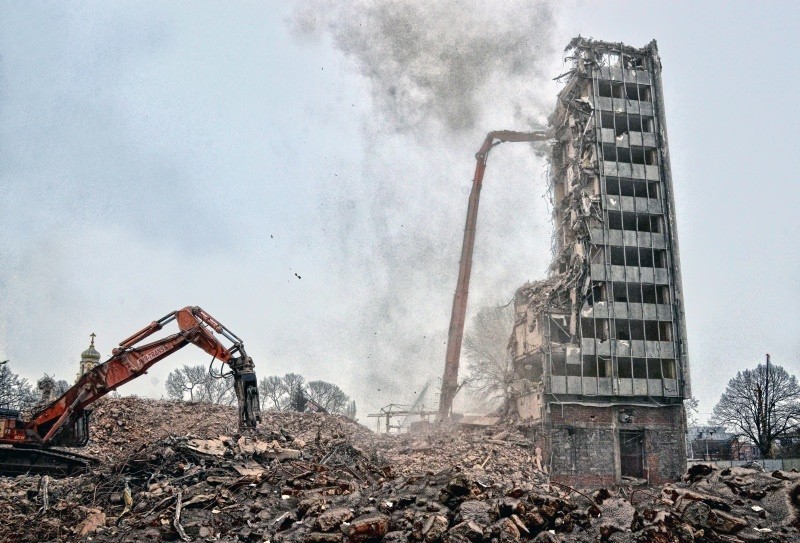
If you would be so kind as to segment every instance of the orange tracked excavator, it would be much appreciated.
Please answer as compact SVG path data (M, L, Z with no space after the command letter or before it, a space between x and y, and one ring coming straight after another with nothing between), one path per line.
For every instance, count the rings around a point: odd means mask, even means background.
M80 377L77 383L52 402L37 409L28 420L23 420L19 411L4 409L0 410L0 463L0 471L7 473L34 472L67 473L84 468L93 462L91 458L51 447L82 447L88 442L90 406L100 398L124 384L144 374L152 366L190 343L194 344L229 366L238 403L240 429L254 428L260 420L260 408L256 376L252 359L246 354L242 340L201 308L190 306L170 313L124 340L114 349L110 358ZM142 345L141 342L173 321L177 321L179 332ZM219 334L233 344L229 347L225 347L214 333Z

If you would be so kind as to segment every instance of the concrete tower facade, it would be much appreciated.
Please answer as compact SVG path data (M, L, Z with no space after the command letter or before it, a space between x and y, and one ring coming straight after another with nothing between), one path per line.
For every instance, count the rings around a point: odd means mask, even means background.
M510 343L518 379L514 386L518 414L529 422L545 452L554 479L577 484L607 484L628 476L659 482L677 479L685 470L685 419L683 400L691 395L674 200L665 120L660 61L655 41L640 49L618 44L588 40L578 37L566 49L572 69L561 77L565 83L550 121L556 141L552 148L550 184L555 229L552 264L547 279L522 286L515 296L516 323Z

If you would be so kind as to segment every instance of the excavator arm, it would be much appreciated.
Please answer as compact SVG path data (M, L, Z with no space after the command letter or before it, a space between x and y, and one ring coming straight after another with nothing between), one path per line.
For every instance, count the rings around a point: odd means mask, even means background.
M459 389L458 374L463 337L476 231L480 193L490 151L496 146L505 142L527 142L546 141L552 138L552 133L548 131L523 132L503 130L489 132L482 146L476 154L476 165L471 192L469 197L466 222L462 246L458 278L452 307L447 346L445 366L442 383L437 421L445 421L450 415L453 401Z
M199 307L190 306L170 313L139 331L123 341L114 349L111 357L82 376L75 385L54 401L35 413L14 442L41 446L56 445L83 445L88 438L86 408L98 399L131 380L145 373L153 365L191 343L197 346L229 366L234 379L234 386L239 408L239 423L241 428L253 428L260 419L260 413L257 383L252 360L245 352L242 340ZM143 345L143 341L173 321L177 321L179 332ZM224 337L234 345L226 348L213 332Z

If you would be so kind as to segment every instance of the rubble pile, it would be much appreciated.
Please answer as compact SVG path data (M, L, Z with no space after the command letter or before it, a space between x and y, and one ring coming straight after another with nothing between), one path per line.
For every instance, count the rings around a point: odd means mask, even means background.
M505 428L498 431L453 430L447 433L407 434L396 436L381 436L376 443L376 450L387 459L396 474L409 476L422 472L434 473L453 468L460 471L464 476L506 486L520 486L529 491L536 484L546 482L548 476L543 471L544 460L523 434L511 428Z
M231 436L239 431L236 407L201 403L143 399L135 397L117 398L105 398L95 403L91 419L91 442L80 452L105 460L118 461L138 448L175 435L191 435L204 437ZM264 411L257 435L261 437L268 435L276 428L307 442L314 439L320 431L324 436L338 433L358 441L367 440L374 435L371 431L342 417L309 413L302 414L290 411Z
M512 428L477 431L452 430L449 434L379 436L342 417L307 413L269 412L253 435L218 434L235 422L235 409L157 402L125 398L108 400L95 412L93 448L110 459L88 474L62 479L27 476L0 479L0 541L66 541L131 542L150 541L395 542L460 543L536 541L541 542L686 542L799 541L797 511L800 507L800 474L739 468L721 470L695 465L682 483L656 487L625 485L594 490L577 489L551 482L538 465L542 458L521 433ZM98 436L127 435L127 443L113 441L103 444ZM163 428L153 423L166 416Z

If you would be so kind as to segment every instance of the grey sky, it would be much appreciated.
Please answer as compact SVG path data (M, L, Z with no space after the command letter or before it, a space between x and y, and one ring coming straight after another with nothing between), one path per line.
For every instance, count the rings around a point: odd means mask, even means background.
M473 157L487 130L531 127L553 108L563 46L576 34L640 46L656 38L662 58L679 227L694 391L708 413L734 371L759 363L766 352L792 372L800 373L800 317L791 308L799 304L798 195L790 162L798 147L792 129L797 123L796 3L569 3L546 6L530 3L381 3L243 4L111 3L79 4L0 2L0 358L11 358L13 369L34 380L44 371L71 380L92 331L102 353L153 319L184 305L201 305L243 338L261 376L292 371L336 382L357 399L361 415L390 402L408 402L426 381L440 376ZM518 285L543 276L549 260L550 224L544 194L544 162L527 146L504 146L493 152L481 205L470 308L507 300ZM207 363L206 355L189 347L122 391L160 397L167 372L183 362Z

